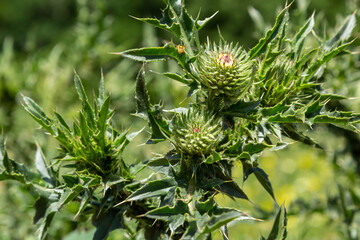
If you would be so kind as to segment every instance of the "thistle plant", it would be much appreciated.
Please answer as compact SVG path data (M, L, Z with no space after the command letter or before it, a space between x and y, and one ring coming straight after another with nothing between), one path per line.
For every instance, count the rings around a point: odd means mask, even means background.
M39 238L43 239L55 213L69 201L80 202L77 215L90 216L96 229L94 239L105 239L112 230L120 228L132 239L212 239L214 231L220 230L224 239L229 239L227 224L237 221L256 221L260 220L238 209L219 206L215 195L221 193L235 200L251 201L232 174L233 166L239 162L242 166L244 183L252 174L273 199L277 209L273 227L267 239L285 239L287 235L287 217L285 207L278 205L269 176L260 166L259 157L266 149L276 151L288 146L287 138L316 147L322 147L301 131L299 127L310 129L316 124L329 124L358 133L359 114L339 111L328 111L325 104L343 97L327 93L319 80L328 61L340 53L346 54L345 48L352 44L347 41L354 27L354 15L350 16L333 38L321 40L319 46L310 50L304 47L306 39L313 30L314 16L309 19L294 36L288 36L287 25L289 21L288 6L280 12L274 25L258 43L248 51L239 46L222 40L219 44L201 44L198 36L199 32L214 16L202 20L190 16L186 11L184 1L165 1L166 5L161 19L151 18L137 18L141 21L172 33L179 45L172 41L162 46L158 46L128 50L117 54L144 63L136 79L136 115L147 121L151 130L151 135L147 145L168 141L174 146L169 152L156 154L156 157L127 165L121 156L124 149L138 132L130 134L126 131L120 135L111 125L110 98L105 95L104 81L101 80L99 95L93 106L90 105L79 77L75 76L75 86L83 106L71 129L57 112L54 118L49 118L34 101L27 97L23 98L25 108L36 121L60 143L60 154L55 163L49 166L40 150L36 161L39 173L32 172L8 157L3 143L0 149L0 179L13 179L28 185L37 190L40 197L36 203L37 209L36 220L41 222ZM189 87L188 108L163 109L163 105L152 103L147 90L145 64L153 60L176 60L183 74L168 72L160 73ZM138 180L135 174L146 168L154 173L149 177ZM69 169L65 174L61 171L65 166Z

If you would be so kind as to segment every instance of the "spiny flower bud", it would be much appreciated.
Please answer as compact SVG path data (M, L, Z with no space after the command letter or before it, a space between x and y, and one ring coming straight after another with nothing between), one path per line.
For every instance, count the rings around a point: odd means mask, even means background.
M296 96L296 94L303 92L299 90L298 91L295 82L296 79L300 79L298 74L303 74L299 72L293 72L294 68L294 62L286 57L283 57L274 62L264 76L262 80L259 76L259 78L263 83L261 90L263 90L259 94L261 97L262 104L269 106L273 106L287 99L291 99Z
M229 44L221 42L219 45L208 43L198 58L199 63L198 68L199 80L201 84L215 95L221 95L238 98L247 91L250 86L252 79L252 68L253 64L245 51L237 45Z
M192 156L197 155L207 155L218 146L221 132L221 125L220 120L216 120L211 114L207 114L202 111L190 110L186 113L176 115L173 121L173 135L174 133L173 143L176 149L180 152L184 154Z

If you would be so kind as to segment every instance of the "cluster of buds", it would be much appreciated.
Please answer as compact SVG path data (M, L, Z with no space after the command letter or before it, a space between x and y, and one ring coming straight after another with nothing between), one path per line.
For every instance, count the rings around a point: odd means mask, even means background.
M229 44L221 42L219 45L208 43L202 51L198 59L198 66L197 68L199 77L198 79L202 86L212 93L217 96L220 95L233 98L239 98L248 90L252 81L252 69L254 64L249 58L249 57L244 49L237 45Z
M174 117L173 124L173 131L174 137L172 141L177 151L185 155L192 156L198 155L199 156L204 156L210 154L218 146L221 134L221 121L215 119L214 115L208 114L202 111L190 110L188 112L183 114L179 114Z

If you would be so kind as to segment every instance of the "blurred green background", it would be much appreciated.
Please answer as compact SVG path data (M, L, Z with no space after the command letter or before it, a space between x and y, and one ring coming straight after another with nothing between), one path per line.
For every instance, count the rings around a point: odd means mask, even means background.
M102 68L104 73L106 86L112 97L112 106L115 110L114 123L119 130L129 128L133 131L141 129L146 123L130 115L135 112L134 93L135 77L141 64L129 61L109 53L144 46L159 46L172 39L169 35L135 20L129 16L144 17L161 17L160 9L165 7L163 1L104 0L0 0L0 126L6 138L10 157L32 167L36 148L35 141L39 143L48 159L53 159L57 154L55 142L38 129L38 125L26 114L19 100L22 93L34 99L49 113L56 109L70 122L76 115L80 105L73 86L73 72L78 72L90 94L98 87ZM259 161L264 170L269 174L279 204L284 203L289 211L289 239L351 239L360 229L359 202L352 195L359 196L360 155L353 154L360 141L358 136L336 131L326 126L322 126L309 133L325 147L326 151L316 150L297 143L280 152L266 152ZM247 49L255 45L257 41L274 22L277 12L285 6L285 0L194 0L186 2L188 10L193 16L199 13L202 19L219 10L218 14L201 33L201 39L219 40L218 28L226 40L238 42ZM33 207L35 194L27 191L26 187L9 182L0 182L0 239L36 239L36 226L32 225ZM263 220L263 222L241 222L229 228L231 239L259 239L269 233L274 215L274 203L261 186L250 178L243 186L253 203L242 201L235 202L223 196L218 196L218 200L222 206L233 206ZM315 28L322 36L333 33L345 17L359 8L359 0L295 0L290 9L290 30L295 32L315 10L317 20ZM151 97L154 102L164 101L165 108L181 106L187 92L187 88L155 73L166 70L180 71L175 62L148 63L147 81ZM330 63L326 85L332 92L352 97L359 97L360 61L358 54L350 57L341 57L339 62ZM69 205L57 218L51 227L49 239L89 239L92 224L79 224L73 216L77 206ZM145 131L127 149L125 160L130 163L147 159L157 152L163 153L170 147L168 143L156 145L143 145L149 135ZM348 104L341 103L346 109L360 111L360 105L357 98L350 100ZM234 175L242 186L242 169L240 165L234 167ZM350 223L343 207L344 203L354 215ZM121 230L111 233L110 239L121 239ZM360 37L358 25L353 37ZM260 13L263 18L252 19ZM353 51L360 51L355 45ZM217 233L217 240L222 237Z

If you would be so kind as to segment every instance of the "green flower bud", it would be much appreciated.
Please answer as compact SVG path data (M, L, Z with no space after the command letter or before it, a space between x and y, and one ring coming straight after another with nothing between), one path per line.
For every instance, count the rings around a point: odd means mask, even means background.
M233 46L233 44L221 43L218 45L208 43L198 58L198 68L199 80L203 87L210 91L215 95L221 95L234 98L241 97L248 89L252 81L252 71L253 63L249 58L245 50L237 45Z
M294 62L286 57L282 57L274 62L269 68L263 78L264 79L259 78L263 83L258 94L261 98L262 104L266 106L273 106L283 101L288 100L294 101L296 99L293 99L296 95L302 92L304 90L298 88L295 83L296 79L300 79L302 78L298 75L302 72L291 72L294 68Z
M174 137L172 142L177 150L178 151L183 154L192 156L197 155L206 155L210 153L218 146L222 128L220 120L215 120L214 116L200 111L193 110L189 110L186 114L179 114L174 118L173 123L173 135Z

